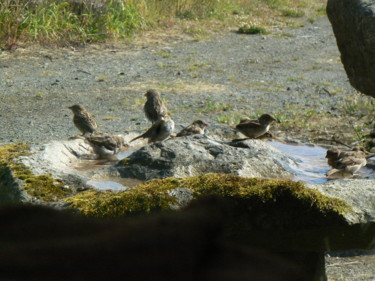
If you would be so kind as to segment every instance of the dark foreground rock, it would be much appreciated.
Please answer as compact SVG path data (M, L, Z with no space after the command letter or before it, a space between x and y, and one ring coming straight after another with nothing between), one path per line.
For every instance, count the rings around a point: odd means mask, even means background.
M0 214L0 226L7 231L0 235L0 242L7 251L0 255L0 270L6 278L15 270L19 275L13 275L13 280L50 280L51 274L60 275L53 280L62 280L70 272L76 272L77 280L95 280L103 277L100 272L105 264L115 276L133 276L140 269L127 259L140 260L152 256L148 251L157 252L159 260L150 266L150 270L129 279L136 280L150 280L149 272L154 272L154 280L170 280L169 275L185 274L188 280L235 280L225 273L244 276L231 268L228 256L240 256L235 264L253 264L254 248L263 249L255 254L265 258L265 267L270 257L272 263L275 254L282 252L282 263L292 264L289 273L299 276L297 280L324 280L324 252L357 248L364 249L371 245L375 229L373 197L375 187L370 180L339 180L317 185L309 185L285 179L246 178L230 174L205 174L181 178L175 177L152 180L123 191L100 191L81 187L89 174L85 173L81 181L65 183L65 179L74 178L69 174L77 171L73 168L88 151L82 140L52 142L41 147L35 146L31 149L21 144L2 147L0 151L0 179L2 195L24 193L28 196L1 196L10 200L0 202L4 204L25 202L69 208L87 217L125 217L175 211L208 197L215 196L219 202L205 220L205 211L200 208L198 220L195 216L190 223L187 212L159 216L156 222L149 218L143 227L143 221L133 221L133 225L120 226L122 219L115 222L70 217L51 211L13 209ZM267 151L267 143L261 142L257 149L253 147L258 141L234 143L223 143L202 137L191 137L166 141L143 148L137 151L160 151L153 153L165 162L178 158L179 148L190 144L203 155L211 150L217 156L227 149L241 151L242 156L262 159L283 156L275 150ZM117 171L117 176L121 177L118 169L132 168L128 164L135 159L131 157L116 166L117 161L107 168L94 172L101 174ZM294 280L294 275L284 277L284 273L276 271L279 279L274 276L263 280ZM214 255L207 268L205 264L197 266L195 260L210 260L212 242ZM187 155L180 158L193 163L199 162L198 155L189 159ZM57 265L61 265L62 256L66 267L58 272ZM172 152L173 142L178 143L176 152ZM179 254L188 259L180 264ZM173 270L165 268L164 264L174 265ZM176 216L184 219L168 221ZM287 157L285 163L295 163ZM271 161L270 167L280 163ZM113 259L102 259L109 254ZM47 175L48 167L54 171ZM168 257L160 264L164 254ZM19 255L23 257L22 264L18 259ZM276 255L276 264L281 256ZM216 146L228 147L220 150ZM205 160L211 164L214 159ZM233 243L240 245L232 248ZM150 245L145 248L138 245ZM130 270L122 265L129 265ZM192 275L184 273L193 271ZM39 259L33 260L36 254ZM50 229L52 220L54 227Z
M375 0L329 0L327 6L327 11L328 17L332 25L333 29L341 55L341 59L352 86L364 94L375 97L375 69L374 65L375 59L375 38L374 34L375 26Z
M131 280L138 281L161 280L202 281L220 280L295 281L324 280L315 276L323 276L319 254L289 253L278 254L268 249L261 250L231 242L223 236L223 225L225 221L224 205L218 200L210 199L196 204L181 212L148 217L135 220L124 219L112 220L97 220L78 217L48 209L37 207L15 207L0 210L0 227L7 230L0 233L0 268L2 279L15 281L28 280L70 280L74 281L117 280Z

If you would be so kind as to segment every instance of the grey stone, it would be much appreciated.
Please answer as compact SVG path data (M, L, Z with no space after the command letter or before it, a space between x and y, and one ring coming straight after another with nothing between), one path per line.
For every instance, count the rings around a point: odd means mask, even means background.
M347 203L353 208L353 212L347 213L345 217L349 224L366 223L375 222L375 181L372 179L341 179L327 182L322 184L313 185L313 184L308 185L309 187L314 188L318 190L324 194L331 197L335 197L341 199Z
M375 0L328 0L327 7L327 14L333 28L339 50L341 54L341 59L351 84L354 88L367 95L375 97L375 45Z
M144 147L135 152L117 166L122 177L149 180L155 178L178 177L184 177L195 176L210 173L228 173L246 177L283 178L290 178L294 168L296 165L295 161L274 148L266 142L261 140L248 140L236 143L224 142L217 141L209 138L204 135L193 135L195 136L184 137L171 139Z

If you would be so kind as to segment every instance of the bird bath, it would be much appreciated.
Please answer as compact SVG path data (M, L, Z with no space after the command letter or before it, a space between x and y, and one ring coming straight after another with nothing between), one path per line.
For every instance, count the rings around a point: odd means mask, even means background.
M318 184L323 183L328 181L326 174L330 169L325 157L327 149L314 145L289 144L276 141L270 141L269 144L290 158L294 160L295 165L291 166L289 172L293 173L292 180L300 181L308 183ZM109 159L89 159L79 158L74 167L75 170L88 176L87 184L100 190L111 190L115 191L126 190L144 181L132 178L123 178L112 168L118 161L126 158L143 146L139 145L129 148L114 156ZM373 170L369 168L362 168L357 177L364 178L372 174Z

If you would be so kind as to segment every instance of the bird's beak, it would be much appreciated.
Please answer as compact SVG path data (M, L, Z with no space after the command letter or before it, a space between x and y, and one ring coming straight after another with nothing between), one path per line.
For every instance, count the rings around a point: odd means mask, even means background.
M282 123L281 122L279 119L275 118L274 121L278 123Z
M207 123L206 123L205 122L204 127L207 127L211 125Z

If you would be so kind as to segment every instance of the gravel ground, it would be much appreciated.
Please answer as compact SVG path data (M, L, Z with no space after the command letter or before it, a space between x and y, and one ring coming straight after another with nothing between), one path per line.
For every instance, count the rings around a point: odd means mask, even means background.
M95 115L102 131L120 133L126 130L147 128L148 124L142 111L145 90L155 87L161 91L176 124L188 125L193 119L201 118L211 123L229 122L235 118L266 112L279 115L288 110L312 110L334 116L340 114L338 104L355 93L349 84L343 68L329 22L326 18L321 18L312 24L308 23L304 28L286 30L278 35L258 36L241 35L231 32L208 41L178 40L174 43L154 45L145 43L141 46L90 46L84 49L54 49L20 48L12 53L0 54L0 125L2 129L0 139L2 143L22 141L37 143L53 139L63 139L78 133L71 121L71 112L66 107L76 103L82 103ZM340 89L340 94L332 94L333 89Z
M357 93L349 84L340 59L334 36L327 18L320 18L302 28L283 30L277 35L258 36L240 35L232 31L218 37L205 41L182 40L178 38L162 44L144 42L136 45L109 45L91 46L81 49L19 48L12 53L0 53L0 143L20 142L41 143L55 139L64 139L79 133L72 123L72 114L67 107L76 103L84 104L94 115L102 131L113 133L122 133L128 130L143 129L149 126L142 111L145 90L157 87L161 92L177 125L186 125L199 118L211 123L230 122L241 116L257 114L264 112L279 115L288 110L310 110L335 117L341 115L340 105ZM375 280L375 263L374 254L348 257L327 257L327 269L330 281ZM290 134L298 138L292 131L284 132L280 129L280 134Z

